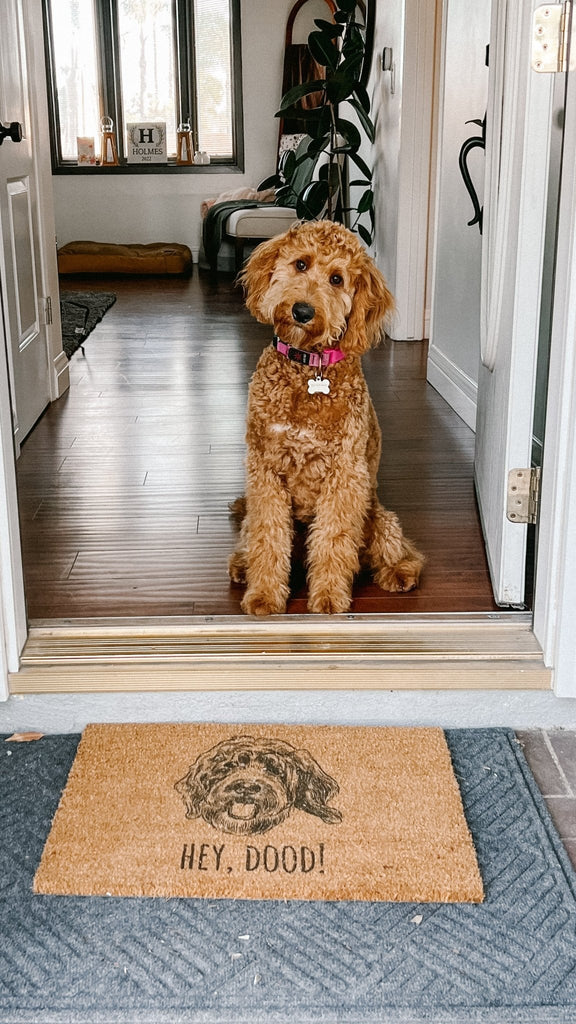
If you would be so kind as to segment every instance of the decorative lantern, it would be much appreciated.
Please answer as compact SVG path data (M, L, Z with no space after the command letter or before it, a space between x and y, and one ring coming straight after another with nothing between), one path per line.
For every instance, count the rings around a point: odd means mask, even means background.
M116 141L113 129L113 120L109 117L104 117L101 122L101 166L118 166L118 159Z
M189 165L193 163L191 133L191 127L189 121L179 123L177 131L177 152L176 163L179 165Z

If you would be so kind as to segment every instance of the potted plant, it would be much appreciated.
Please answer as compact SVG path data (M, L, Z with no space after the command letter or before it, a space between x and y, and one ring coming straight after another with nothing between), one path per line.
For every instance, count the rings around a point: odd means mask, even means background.
M260 187L277 186L277 204L295 206L298 216L304 220L322 218L341 221L357 233L368 246L373 240L374 222L372 172L360 153L364 135L371 144L374 140L374 126L370 116L370 100L362 76L366 60L366 28L362 15L363 5L354 0L338 0L333 22L315 19L316 30L309 34L307 45L316 62L325 69L324 77L297 85L285 94L276 116L300 122L307 138L296 151L284 153L277 175L264 182ZM319 104L311 109L302 109L299 100L312 93L320 94ZM356 123L349 119L349 110L354 111ZM353 204L350 198L352 188L356 200Z

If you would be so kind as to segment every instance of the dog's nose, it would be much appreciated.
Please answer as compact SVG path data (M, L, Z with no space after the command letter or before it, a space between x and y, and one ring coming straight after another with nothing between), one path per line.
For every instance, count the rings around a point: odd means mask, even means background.
M250 782L239 780L226 787L226 792L232 793L240 797L252 797L258 795L261 791L261 786L257 781Z
M312 320L315 314L315 310L314 307L307 303L303 302L295 302L292 308L292 314L294 319L299 323L305 324Z

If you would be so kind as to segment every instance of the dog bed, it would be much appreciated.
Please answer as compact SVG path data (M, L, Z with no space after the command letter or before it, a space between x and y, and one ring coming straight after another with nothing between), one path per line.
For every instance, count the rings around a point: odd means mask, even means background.
M191 274L193 263L190 247L180 243L118 244L87 241L72 241L58 249L58 270L62 274L96 273L103 274L174 275Z

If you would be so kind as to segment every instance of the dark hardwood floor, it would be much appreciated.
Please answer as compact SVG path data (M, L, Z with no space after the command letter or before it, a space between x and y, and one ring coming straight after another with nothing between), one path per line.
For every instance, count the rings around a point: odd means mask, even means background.
M242 295L228 275L215 282L195 266L192 278L64 278L63 289L115 291L118 300L71 362L71 390L47 410L25 442L17 465L28 614L31 620L121 616L181 616L238 613L242 589L229 583L226 566L236 533L227 504L243 491L244 423L247 385L260 352L270 341L270 329L254 322L243 306ZM400 514L405 531L429 557L420 588L410 594L386 595L368 579L357 580L352 611L358 613L494 611L473 487L473 434L426 382L426 343L389 343L365 357L365 370L382 428L381 498ZM289 614L306 613L306 595L302 572L296 568Z

